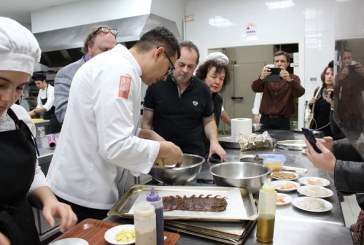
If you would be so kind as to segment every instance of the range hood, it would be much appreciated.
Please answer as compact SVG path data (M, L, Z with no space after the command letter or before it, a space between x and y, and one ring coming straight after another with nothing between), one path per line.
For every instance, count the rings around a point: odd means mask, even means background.
M181 42L181 36L175 22L165 18L152 14L146 14L148 15L143 15L94 23L90 24L55 30L44 32L34 34L38 41L42 51L42 55L40 63L49 67L62 67L81 58L83 54L81 50L84 41L87 35L93 26L101 24L109 26L118 30L117 42L122 43L129 49L134 43L140 39L141 35L153 28L159 26L163 26L167 28L176 35L177 39Z

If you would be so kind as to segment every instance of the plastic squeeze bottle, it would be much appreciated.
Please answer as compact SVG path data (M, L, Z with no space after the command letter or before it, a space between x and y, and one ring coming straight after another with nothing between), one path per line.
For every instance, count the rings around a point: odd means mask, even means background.
M261 189L259 193L258 214L257 230L256 237L259 242L268 243L273 242L274 226L275 221L276 203L277 193L274 188L269 182L265 183Z
M163 245L164 243L164 228L163 209L163 202L160 196L155 192L154 187L151 187L151 191L149 195L147 196L146 200L152 204L155 208L156 220L156 229L157 245Z
M149 203L145 201L146 202L141 202L137 204L135 204L134 209L134 214L135 236L135 244L138 245L155 245L157 244L156 235L156 221L155 208Z

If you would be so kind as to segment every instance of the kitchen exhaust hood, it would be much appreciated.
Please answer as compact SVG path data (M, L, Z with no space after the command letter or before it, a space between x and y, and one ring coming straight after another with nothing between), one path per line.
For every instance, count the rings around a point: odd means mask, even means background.
M163 26L167 28L176 35L177 39L181 42L181 36L175 22L165 18L152 14L146 14L148 15L143 15L94 23L90 24L55 30L44 32L34 34L38 41L42 51L42 55L40 63L49 67L62 67L81 58L83 54L81 50L84 41L87 35L93 26L101 24L109 26L118 30L117 42L122 43L129 48L137 41L140 39L141 35L153 28L159 26Z

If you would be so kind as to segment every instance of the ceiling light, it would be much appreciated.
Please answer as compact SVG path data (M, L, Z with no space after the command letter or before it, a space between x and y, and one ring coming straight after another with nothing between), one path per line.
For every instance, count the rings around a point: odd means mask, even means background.
M276 9L289 8L295 6L295 3L291 0L286 0L282 1L266 2L265 3L268 7L270 9Z
M224 18L221 16L215 16L214 18L210 18L209 20L209 24L212 26L217 27L227 27L235 25L235 24L230 21L229 19L225 18Z

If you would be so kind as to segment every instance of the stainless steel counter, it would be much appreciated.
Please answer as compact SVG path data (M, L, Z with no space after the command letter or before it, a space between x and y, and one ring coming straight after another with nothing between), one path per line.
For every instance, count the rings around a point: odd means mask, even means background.
M331 183L329 188L335 192L334 196L325 199L333 204L333 208L329 212L321 213L310 213L294 208L291 204L277 207L275 225L274 240L273 244L286 245L294 245L319 244L323 245L340 244L353 244L351 235L349 229L344 226L344 221L340 204L335 190L332 176L323 171L316 169L309 161L306 156L299 151L285 150L276 148L273 152L283 154L288 158L284 165L307 168L308 170L304 176L314 176L328 179ZM216 242L181 233L181 237L177 244L192 244L197 245L220 244ZM269 131L270 135L277 140L285 140L302 139L305 137L300 133L293 133L289 131ZM259 152L242 152L236 149L226 149L227 155L226 161L239 161L244 154L253 154ZM213 180L209 171L210 165L204 164L203 168L197 179ZM256 226L244 244L264 244L256 241L255 237L256 231ZM125 223L126 221L118 217L108 217L107 220L111 220L116 222ZM298 196L297 192L287 192L294 199ZM211 185L198 183L195 179L190 185ZM263 153L273 153L271 151Z

